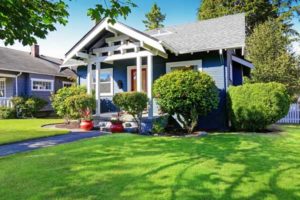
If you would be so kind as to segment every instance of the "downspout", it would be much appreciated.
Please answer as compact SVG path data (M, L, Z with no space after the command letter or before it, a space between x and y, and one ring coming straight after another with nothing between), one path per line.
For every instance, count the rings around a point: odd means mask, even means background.
M15 78L16 86L16 96L18 96L18 77L22 75L22 72L19 72L19 74L17 74Z

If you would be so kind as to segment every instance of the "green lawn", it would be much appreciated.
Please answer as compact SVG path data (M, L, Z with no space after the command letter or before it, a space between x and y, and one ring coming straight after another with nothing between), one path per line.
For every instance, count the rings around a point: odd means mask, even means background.
M286 131L280 135L262 134L216 134L201 138L180 138L152 137L123 134L110 135L52 147L12 156L0 158L0 198L5 199L108 199L142 200L149 199L197 199L276 199L281 200L300 199L300 127L286 127Z
M14 142L29 139L43 137L68 133L68 131L64 130L60 130L46 129L41 127L42 125L47 124L62 122L62 120L60 119L19 119L15 120L0 120L0 144L2 144Z

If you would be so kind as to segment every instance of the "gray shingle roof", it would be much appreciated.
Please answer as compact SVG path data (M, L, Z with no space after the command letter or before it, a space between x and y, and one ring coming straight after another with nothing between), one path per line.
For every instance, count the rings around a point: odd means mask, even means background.
M64 72L59 72L59 65L63 62L61 59L40 55L39 57L35 57L31 56L29 52L26 52L8 48L4 47L0 47L0 69L2 70L6 70L20 72L24 72L40 74L59 76L66 77L74 76L74 73L69 70L63 71Z
M147 34L162 41L163 46L173 52L181 54L187 53L222 49L238 47L245 47L245 16L242 12L242 14L230 15L222 17L206 20L199 21L192 23L161 28L144 32Z

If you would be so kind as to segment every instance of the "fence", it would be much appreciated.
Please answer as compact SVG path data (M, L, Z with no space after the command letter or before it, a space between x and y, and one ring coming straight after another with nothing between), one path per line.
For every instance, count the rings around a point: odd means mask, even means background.
M12 105L11 98L6 98L0 97L0 106L8 107L12 107Z
M296 104L291 104L290 107L288 114L283 118L282 119L278 121L278 123L293 124L299 124L300 122L300 111L299 104L298 104L294 103Z

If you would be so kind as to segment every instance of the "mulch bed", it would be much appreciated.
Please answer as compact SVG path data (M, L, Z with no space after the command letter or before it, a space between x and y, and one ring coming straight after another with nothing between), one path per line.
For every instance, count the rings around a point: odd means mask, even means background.
M71 122L67 123L64 123L55 125L56 128L60 128L73 129L79 129L80 127L80 126L79 122Z

